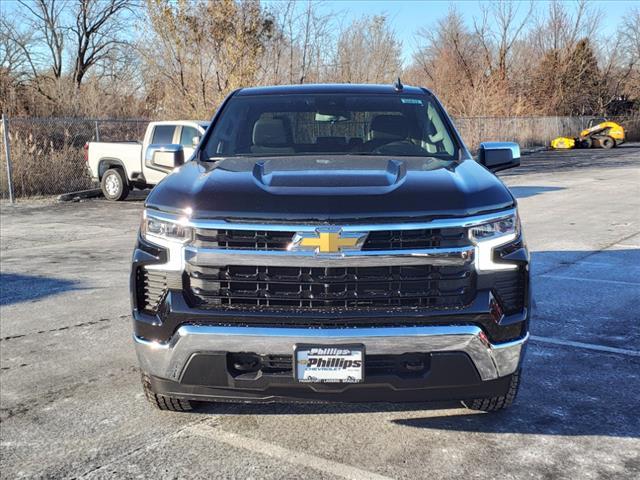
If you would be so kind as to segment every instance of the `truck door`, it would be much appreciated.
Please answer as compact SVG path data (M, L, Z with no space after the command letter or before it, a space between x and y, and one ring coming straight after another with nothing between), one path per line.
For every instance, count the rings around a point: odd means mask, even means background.
M176 125L156 125L149 138L148 143L145 142L142 155L143 172L147 183L154 185L160 182L168 173L164 170L158 169L148 165L145 162L146 150L149 145L166 145L175 143L174 140L174 136L176 133Z
M195 147L198 142L194 143L194 138L199 140L202 134L199 130L193 127L187 126L182 126L181 130L179 143L183 146L184 151L184 155L185 161L189 160L194 151Z

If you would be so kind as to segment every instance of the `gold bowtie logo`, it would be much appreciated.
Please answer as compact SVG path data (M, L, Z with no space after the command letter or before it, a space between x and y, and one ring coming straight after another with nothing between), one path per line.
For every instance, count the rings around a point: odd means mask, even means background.
M287 250L315 249L317 253L338 253L344 250L350 250L359 249L362 245L366 236L366 233L353 232L345 233L340 230L329 230L317 229L315 233L308 232L297 233Z

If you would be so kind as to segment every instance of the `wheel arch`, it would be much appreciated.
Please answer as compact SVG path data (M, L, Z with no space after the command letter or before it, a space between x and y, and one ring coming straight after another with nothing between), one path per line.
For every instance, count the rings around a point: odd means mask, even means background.
M108 157L102 157L98 162L98 179L101 180L103 176L106 171L112 168L117 167L122 169L124 173L125 181L129 184L130 182L128 173L126 168L124 164L120 159Z

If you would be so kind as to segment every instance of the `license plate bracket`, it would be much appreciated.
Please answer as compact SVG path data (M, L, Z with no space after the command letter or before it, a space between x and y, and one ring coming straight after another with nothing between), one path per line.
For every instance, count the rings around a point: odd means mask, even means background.
M360 383L364 381L365 346L361 344L328 345L316 344L298 344L294 346L293 365L294 378L297 382L304 383Z

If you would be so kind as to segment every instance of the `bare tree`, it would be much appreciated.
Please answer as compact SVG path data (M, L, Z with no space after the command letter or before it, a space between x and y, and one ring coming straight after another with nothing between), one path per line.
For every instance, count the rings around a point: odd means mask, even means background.
M15 26L10 20L5 17L0 17L0 67L3 74L11 77L16 84L25 84L28 78L31 68L28 57L26 53L30 50L33 43L33 32L28 31L18 32Z
M484 105L478 101L486 96L484 90L484 78L485 72L482 48L474 33L467 28L461 13L453 6L444 18L439 19L432 25L421 28L417 33L420 43L414 55L414 68L407 70L413 74L408 79L416 83L421 83L435 89L448 107L458 114L472 115L484 110Z
M274 3L270 8L269 13L273 19L273 29L271 37L269 41L265 43L265 49L263 60L259 66L258 78L261 83L270 84L278 84L288 82L290 77L289 72L291 69L290 63L292 58L287 58L287 53L291 52L292 44L290 37L286 34L285 29L291 22L295 9L296 4L295 0L289 0Z
M77 0L75 12L75 23L69 28L75 37L75 57L73 75L75 86L80 87L87 72L101 61L112 58L116 55L122 46L126 44L122 37L122 32L124 28L124 15L131 12L133 5L133 0Z
M595 39L599 27L600 13L584 0L576 1L573 6L553 0L549 5L546 15L537 19L530 35L531 50L529 55L541 59L532 67L530 78L534 79L527 90L527 96L532 110L546 114L573 114L590 113L600 101L602 77L598 68L594 43L588 39Z
M529 21L534 5L532 1L528 4L527 9L521 19L517 20L521 4L517 4L512 1L499 1L488 4L481 4L482 15L480 20L474 19L473 23L475 32L484 53L485 63L491 74L497 73L501 81L506 81L509 57L514 45L521 37Z
M386 15L364 15L353 19L342 12L331 12L320 0L282 0L274 3L257 0L16 0L15 14L0 14L0 100L3 109L40 114L154 114L204 117L233 89L248 85L334 81L388 83L401 71L404 81L433 87L453 114L473 116L604 112L640 96L640 9L632 7L620 17L618 33L605 38L599 32L600 11L586 0L567 2L556 0L544 3L498 0L480 5L480 13L469 23L456 7L416 32L417 45L410 66L403 66L401 44Z
M383 16L373 16L356 20L348 24L341 32L337 43L334 63L337 71L335 80L343 82L378 83L392 82L400 73L402 68L401 48L402 46L395 33L390 27L387 18Z
M29 77L29 66L23 50L20 45L29 45L31 42L30 34L16 34L14 25L4 17L0 17L0 112L13 114L20 110L18 106L18 97L24 89Z
M30 86L49 102L55 102L55 95L51 90L51 85L55 86L61 78L63 69L64 29L61 23L61 17L64 4L53 0L36 0L28 3L23 0L19 0L19 4L24 10L24 14L11 18L5 16L2 20L2 40L5 52L11 52L8 57L12 60L14 68L20 64L19 74L13 73L14 80L20 79L20 87Z
M586 0L578 0L571 4L565 3L558 0L552 0L549 4L545 15L537 17L530 40L539 54L550 51L556 51L566 54L573 49L581 38L595 38L600 25L602 16L601 12Z
M289 83L305 83L311 81L322 81L324 69L334 45L331 33L333 24L331 20L333 13L320 13L317 0L308 0L304 3L294 3L288 14L283 18L284 22L282 26L283 30L287 36L288 46L288 70ZM303 5L303 9L295 8L299 5Z
M632 97L640 98L640 8L636 7L627 12L622 23L619 28L617 40L611 58L611 62L612 66L608 69L608 78L613 78L613 86L610 90L610 98L613 99L627 95Z
M236 2L232 0L226 0L213 3L195 0L174 4L167 0L147 0L149 30L138 48L143 60L149 94L155 98L161 110L203 117L208 116L213 106L233 89L254 83L260 71L259 66L273 28L273 20L261 7L257 1Z
M86 82L90 72L92 82L104 75L109 77L111 85L103 85L105 91L112 87L114 79L119 77L116 71L130 68L121 58L130 59L130 55L125 51L126 43L124 39L129 30L123 23L126 13L136 6L135 0L18 0L19 9L14 17L3 16L0 42L4 45L3 51L11 65L11 76L15 88L27 89L37 97L31 104L30 109L35 113L42 111L74 114L82 109L83 100L72 86L79 87Z
M31 3L24 0L19 0L19 4L31 14L30 26L33 30L38 33L50 55L50 65L51 73L54 78L59 79L62 75L65 28L61 25L61 17L64 6L64 2L56 2L56 0L35 0ZM32 67L35 72L36 68L34 64Z
M629 12L625 16L620 29L620 33L629 52L631 61L640 62L640 8L636 7Z

